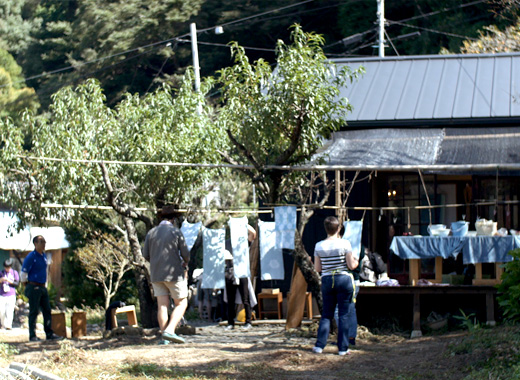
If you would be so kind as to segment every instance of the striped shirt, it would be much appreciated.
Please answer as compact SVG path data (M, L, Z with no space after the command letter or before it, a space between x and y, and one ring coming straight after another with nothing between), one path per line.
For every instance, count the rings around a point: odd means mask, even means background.
M353 252L349 240L339 239L322 240L316 244L314 255L320 258L322 269L322 276L335 274L348 274L348 269L346 261L346 255Z

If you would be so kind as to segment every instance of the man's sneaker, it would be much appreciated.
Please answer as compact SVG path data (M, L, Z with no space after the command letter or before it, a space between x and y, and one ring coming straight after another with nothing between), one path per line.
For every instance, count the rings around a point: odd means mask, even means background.
M339 351L338 354L340 356L350 355L350 351L348 350L346 351Z
M227 325L225 328L225 330L229 330L227 331L232 330L234 329L234 325Z
M253 326L249 323L245 323L247 324L243 325L242 329L245 330L250 330L252 327Z
M323 349L319 347L315 347L317 346L313 347L312 352L317 354L321 354L323 351Z
M63 338L65 337L59 336L53 333L52 335L46 337L48 338L45 339L50 340L55 340L57 341L65 339Z
M185 340L181 337L174 333L170 333L165 331L165 332L162 333L162 337L165 341L166 340L176 343L185 343Z
M42 340L36 336L32 336L34 337L30 337L30 341L33 342L37 342Z

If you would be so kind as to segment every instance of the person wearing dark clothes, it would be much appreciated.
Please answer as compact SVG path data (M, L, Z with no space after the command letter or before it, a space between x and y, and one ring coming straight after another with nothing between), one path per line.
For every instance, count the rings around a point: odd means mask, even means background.
M227 309L228 325L225 329L232 330L235 326L236 308L235 301L237 289L238 290L245 310L245 322L243 329L247 330L251 329L252 314L251 301L249 293L249 278L236 278L235 276L233 262L233 256L230 251L231 249L230 241L225 253L225 263L226 267L225 272L225 287L227 299ZM249 245L256 237L256 231L252 226L248 225L248 239Z
M47 340L60 340L64 338L56 335L51 328L51 310L48 292L46 287L47 277L47 257L44 251L46 244L45 238L40 235L34 237L33 242L35 249L27 255L23 262L21 274L21 282L26 285L24 294L26 295L29 301L29 337L30 341L40 341L41 339L36 336L36 322L40 309L44 320L44 329Z

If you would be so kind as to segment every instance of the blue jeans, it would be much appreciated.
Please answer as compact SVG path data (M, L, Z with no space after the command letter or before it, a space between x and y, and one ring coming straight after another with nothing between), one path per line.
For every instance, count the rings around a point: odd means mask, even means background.
M356 299L360 289L359 285L359 281L356 282L355 290L353 296L353 302L349 305L348 320L348 338L351 339L351 338L355 339L357 336L357 313L355 299ZM336 325L339 325L338 318L338 309L336 306L334 317L336 321Z
M330 331L330 324L335 312L336 306L338 307L338 339L337 343L339 352L348 350L348 326L349 322L348 318L350 306L352 302L353 288L352 277L343 274L341 275L322 276L322 284L321 288L323 300L323 308L317 335L317 341L315 346L321 348L325 348Z

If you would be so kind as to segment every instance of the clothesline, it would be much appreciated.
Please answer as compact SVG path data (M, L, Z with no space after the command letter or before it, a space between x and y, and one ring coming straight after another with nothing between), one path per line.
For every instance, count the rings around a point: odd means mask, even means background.
M265 165L265 170L304 171L337 171L417 171L417 170L430 171L520 171L520 163L511 163L507 164L499 163L491 163L489 164L471 164L439 165L303 165L299 166L281 165ZM89 159L78 159L43 157L35 157L24 155L16 155L16 157L30 160L43 161L65 162L91 164L109 164L130 165L153 166L182 167L218 168L248 169L253 170L257 169L252 165L234 164L226 164L222 163L216 164L187 163L167 162L128 161Z
M389 211L414 209L418 210L427 209L466 207L471 206L486 206L501 205L520 204L520 200L511 200L509 201L488 201L472 203L447 204L443 205L405 206L383 206L379 207L363 206L322 206L321 209L346 210L371 211ZM182 208L175 211L183 213L195 212L204 213L224 213L228 214L241 213L247 213L251 214L258 213L271 213L276 206L262 206L255 209L230 209L226 210L218 209L204 209ZM89 210L112 210L112 206L90 205L56 204L41 204L42 208L84 209ZM139 208L134 208L135 211L146 211L157 212L155 208ZM301 211L301 205L299 205L296 211Z

